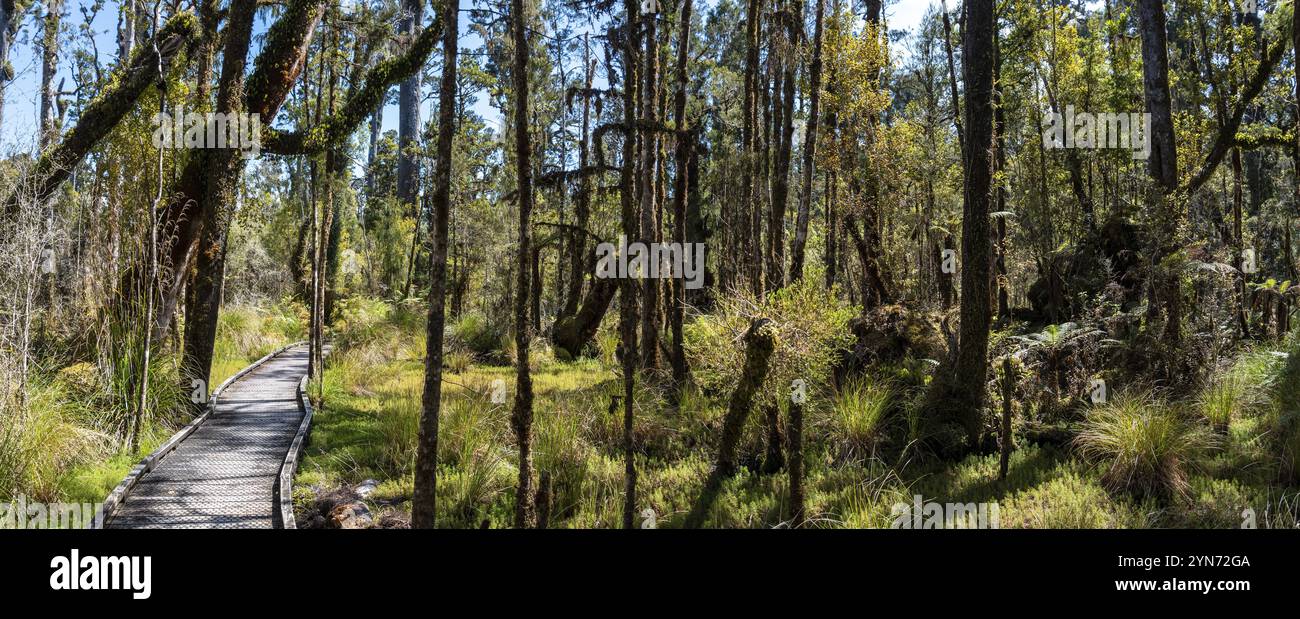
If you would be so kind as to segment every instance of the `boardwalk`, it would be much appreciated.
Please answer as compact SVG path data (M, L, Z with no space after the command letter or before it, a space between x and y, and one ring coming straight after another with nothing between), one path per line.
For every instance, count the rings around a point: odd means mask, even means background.
M227 387L217 400L217 410L138 482L107 523L105 528L271 528L280 526L273 503L273 487L303 416L297 397L297 385L307 370L308 350L304 344L289 349L266 362Z

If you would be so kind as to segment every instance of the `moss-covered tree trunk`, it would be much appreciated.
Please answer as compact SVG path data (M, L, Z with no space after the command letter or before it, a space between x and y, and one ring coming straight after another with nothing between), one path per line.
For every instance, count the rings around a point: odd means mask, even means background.
M203 159L214 178L226 179L225 183L215 182L210 186L211 194L203 197L217 207L206 210L192 276L189 283L184 337L183 374L188 379L208 381L213 356L223 284L226 249L226 233L231 213L225 206L233 205L237 182L244 162L236 151L225 149L205 149L196 152L196 158ZM224 113L242 112L246 60L256 4L255 0L233 0L227 13L221 73L217 94L216 111Z
M635 175L638 74L638 53L640 45L638 0L624 0L625 18L623 48L624 67L623 84L624 130L620 182L621 223L625 234L633 238L638 228L638 219ZM634 279L625 277L619 280L621 357L623 384L623 446L625 461L625 493L623 511L623 528L632 529L636 498L636 476L633 422L635 375L638 362L637 331L637 287Z
M755 319L744 335L745 348L743 368L736 387L731 396L723 424L717 456L715 463L702 489L685 522L685 528L699 528L707 518L724 481L736 473L736 451L755 394L760 388L768 373L770 358L774 350L775 340L770 319Z
M677 242L688 242L686 224L691 175L690 160L694 144L694 130L689 129L686 117L687 89L689 81L688 66L690 43L690 27L692 12L692 0L683 0L679 21L677 48L677 86L674 101L674 117L676 125L675 164L672 241ZM670 328L672 336L672 372L674 384L681 387L686 381L687 363L683 340L683 331L685 296L684 279L679 277L672 280L672 299L670 311ZM705 266L701 264L695 267L701 269Z
M636 162L639 167L638 187L640 196L640 231L636 238L648 247L655 241L659 233L658 205L656 198L655 177L658 161L658 146L659 136L657 131L639 131L640 154ZM642 296L640 303L640 361L643 368L654 369L659 368L660 302L661 279L645 274L641 280ZM659 79L658 46L656 14L644 15L644 52L641 58L642 85L640 89L640 118L646 126L658 125L657 98Z
M964 166L965 186L961 246L961 285L959 337L951 366L940 367L930 392L928 406L942 423L954 422L965 433L965 449L960 448L956 440L943 447L958 452L976 448L981 437L988 367L988 340L991 317L990 289L992 260L991 231L989 216L992 195L994 139L993 88L993 30L996 26L993 0L968 0L964 4L965 16L963 34L965 98L965 133Z
M456 89L457 85L458 5L457 0L443 0L442 12L443 26L443 71L440 85L438 131L431 219L432 253L430 264L429 309L426 334L425 374L412 510L412 526L416 528L431 528L435 525L437 456L443 357L447 263L452 173L452 152L455 129Z
M530 54L524 0L512 0L510 7L511 30L514 52L512 68L513 98L513 128L515 144L515 162L519 213L516 264L516 283L514 305L514 333L516 349L516 390L511 421L517 439L519 454L518 481L515 508L515 528L527 528L532 525L533 513L531 438L533 395L529 364L530 325L528 319L528 293L531 289L531 214L533 205L532 168L529 104L528 59Z

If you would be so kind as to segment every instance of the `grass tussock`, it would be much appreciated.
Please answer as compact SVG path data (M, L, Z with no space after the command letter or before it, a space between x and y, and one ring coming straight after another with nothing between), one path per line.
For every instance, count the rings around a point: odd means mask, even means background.
M1091 409L1075 443L1084 457L1099 463L1103 470L1101 481L1109 490L1129 492L1139 497L1186 498L1189 490L1188 471L1215 442L1205 428L1194 423L1179 409L1146 393L1124 393L1109 402Z

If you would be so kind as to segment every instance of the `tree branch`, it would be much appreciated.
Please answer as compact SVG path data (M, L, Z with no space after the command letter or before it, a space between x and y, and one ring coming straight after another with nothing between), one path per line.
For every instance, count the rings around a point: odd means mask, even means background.
M69 177L72 171L94 146L114 129L125 115L133 110L138 99L147 88L158 83L160 63L150 41L138 46L127 63L118 67L109 82L101 92L84 110L77 125L66 132L61 141L44 152L28 176L28 181L17 185L25 190L10 190L4 201L4 212L7 218L17 214L20 198L44 202ZM183 62L196 40L195 35L200 29L197 19L190 11L175 14L155 35L164 72Z
M282 131L270 129L263 140L262 149L267 152L283 155L302 155L318 153L343 140L365 119L374 112L391 85L404 80L422 67L440 38L443 29L441 20L437 20L422 32L404 54L381 62L368 72L361 86L349 95L348 99L338 111L307 131Z
M1255 73L1236 99L1233 104L1231 116L1218 132L1210 152L1196 172L1181 188L1185 195L1190 195L1208 180L1236 141L1238 128L1248 107L1264 88L1272 71L1278 66L1290 44L1291 35L1295 25L1288 22L1283 22L1279 39L1269 46Z

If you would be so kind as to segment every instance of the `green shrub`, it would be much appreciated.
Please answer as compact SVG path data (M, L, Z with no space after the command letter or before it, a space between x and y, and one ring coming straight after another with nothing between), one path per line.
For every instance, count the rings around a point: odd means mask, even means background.
M827 392L831 370L840 353L853 339L846 325L854 310L819 284L803 279L798 283L770 294L760 302L742 292L719 296L715 313L699 316L684 327L684 342L694 380L708 393L729 393L738 381L743 367L744 351L743 336L754 316L768 317L775 332L775 347L769 363L768 375L755 399L755 407L787 401L794 380L804 380L811 401Z
M457 344L471 351L476 355L484 359L494 356L502 350L503 344L503 332L492 325L484 315L480 313L471 312L464 314L453 323L451 327L453 343Z

